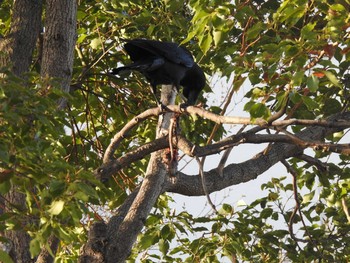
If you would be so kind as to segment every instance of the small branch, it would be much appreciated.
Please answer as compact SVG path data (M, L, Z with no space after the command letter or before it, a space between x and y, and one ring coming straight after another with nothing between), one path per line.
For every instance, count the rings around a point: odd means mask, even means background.
M305 141L304 141L300 139L296 136L285 130L281 131L286 134L293 141L301 146L306 147L310 147L314 149L315 150L320 150L330 152L334 152L349 155L350 153L350 144L335 144L319 142Z
M180 135L173 137L173 144L177 146L177 148L189 156L194 157L201 157L216 154L240 144L245 143L251 143L255 144L266 143L284 143L296 145L302 148L310 147L316 150L320 150L321 149L336 152L343 152L350 151L350 144L332 144L314 141L308 141L293 135L269 134L251 134L256 129L254 128L249 131L239 134L231 136L219 142L205 146L198 146L189 141L184 137ZM137 148L125 154L117 159L113 159L98 168L95 173L96 177L102 180L106 180L119 171L119 170L135 161L143 158L147 155L155 151L169 147L168 136L165 136Z
M327 172L328 168L327 164L322 162L319 160L310 156L303 154L300 155L296 157L312 165L316 166L319 171L323 172Z
M304 217L300 208L300 201L298 196L297 183L297 178L298 174L296 170L291 166L289 164L285 159L281 160L282 163L292 175L293 177L293 191L295 202L296 203L293 211L288 224L290 234L292 238L296 243L298 245L299 249L301 249L298 244L298 242L302 242L307 243L311 242L317 251L319 252L316 241L315 241L310 233L304 220ZM293 223L297 212L299 213L300 219L307 235L309 238L309 240L306 240L298 238L294 235L293 228Z
M249 118L218 115L195 106L189 106L184 110L178 105L168 105L166 111L182 114L187 113L196 115L213 121L219 124L233 124L254 125L258 125L265 128L270 127L276 127L294 125L312 126L311 125L324 127L344 129L350 127L350 121L340 120L335 121L319 120L300 120L296 119L278 120L271 121L273 118L267 121L262 119L257 119L253 121ZM156 108L149 109L135 117L129 122L114 136L106 150L103 159L103 163L106 163L114 159L113 155L123 139L127 137L131 130L139 124L149 118L158 116L164 112L158 107ZM342 153L348 154L347 148L341 150ZM279 111L275 116L279 117Z
M199 174L201 178L201 182L202 184L203 190L206 196L208 202L214 211L218 214L218 212L209 195L206 184L205 176L203 168L204 164L204 158L206 157L203 157L202 161L197 157L195 157L196 160L199 166Z
M221 178L222 176L223 178L223 170L225 166L227 160L233 148L233 146L230 148L226 149L217 167L217 170ZM244 127L243 125L239 131L238 131L236 135L238 135L242 133L246 126L245 124Z
M106 150L103 158L103 162L106 163L111 160L113 159L113 155L115 151L118 147L122 140L123 139L127 137L131 129L133 128L148 118L152 116L156 116L160 115L161 111L159 108L154 108L147 110L144 112L135 117L124 126L123 129L118 132L113 138L110 144Z
M293 180L293 191L295 203L295 206L291 215L288 223L288 227L291 238L295 241L299 248L300 249L298 242L302 242L307 243L308 241L303 239L297 238L294 233L293 228L294 220L296 215L299 210L301 218L302 216L302 215L300 211L300 201L298 196L297 185L297 173L292 166L290 166L286 160L281 160L281 162L286 168L288 172L292 174ZM306 230L306 226L303 220L302 221L303 225Z

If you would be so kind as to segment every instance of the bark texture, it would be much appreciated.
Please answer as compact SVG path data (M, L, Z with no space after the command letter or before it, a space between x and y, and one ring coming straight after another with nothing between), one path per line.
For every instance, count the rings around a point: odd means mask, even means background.
M163 160L164 150L153 152L146 172L145 178L123 221L119 226L118 232L114 236L108 235L108 242L106 257L106 262L111 263L120 263L125 261L129 255L138 235L143 227L147 217L162 191L165 183L168 170ZM171 117L172 119L173 113L167 113L159 117L157 133L157 138L167 135ZM161 100L164 105L174 104L176 95L171 86L163 86L162 91L162 96ZM114 228L113 225L109 225L109 228ZM112 231L108 231L108 233L112 233Z
M6 37L0 40L0 66L9 66L13 73L19 76L28 71L32 61L32 55L35 48L35 45L41 29L42 0L32 1L34 0L20 0L14 1L13 10L13 14L11 24L11 31Z
M256 178L261 174L277 163L291 157L297 157L301 155L305 148L315 145L321 145L326 136L341 130L349 126L350 117L350 113L346 112L334 115L326 120L327 125L311 126L295 134L293 138L279 135L275 136L255 134L259 127L252 128L250 131L228 137L212 149L203 147L203 151L196 149L193 144L187 146L195 156L199 156L205 152L211 154L217 151L217 146L223 150L226 144L230 146L234 145L239 142L249 142L253 143L272 142L277 141L269 146L268 149L260 153L253 158L241 163L232 163L228 165L221 171L217 169L213 169L205 173L206 190L210 193L221 190L227 187L252 180ZM165 192L170 192L177 193L189 196L200 196L205 195L200 176L196 175L190 175L178 172L176 177L169 178L169 170L164 169L164 159L160 159L163 146L152 154L147 175L140 189L130 195L126 202L120 207L117 213L108 224L106 254L106 258L100 262L124 262L129 253L138 233L142 230L143 223L159 195ZM164 141L169 147L169 140L163 140L166 133L162 133L162 129L160 129L157 137L158 143ZM105 168L110 166L107 162L102 169L102 173L108 172ZM170 118L165 118L164 124L169 125ZM115 160L105 158L113 164ZM180 137L176 140L180 142ZM114 169L119 169L115 165Z
M11 30L9 34L3 38L0 39L0 67L8 67L16 76L21 76L28 71L31 64L36 42L40 32L41 26L42 2L41 0L34 1L32 0L19 0L14 2L13 9L13 14L11 24ZM13 261L19 263L25 263L32 262L29 251L29 247L30 237L24 230L10 230L4 232L3 235L8 241L9 254ZM25 195L17 191L16 186L13 186L5 196L6 203L2 204L5 212L11 212L11 210L14 206L20 209L25 209Z
M55 84L65 92L69 92L72 73L74 55L74 49L76 38L76 20L77 6L76 1L68 0L46 0L46 11L45 30L43 44L41 75L44 79L47 77L57 79ZM65 107L65 100L60 100L60 108Z
M104 252L94 246L97 241L95 237L90 238L82 250L82 254L80 258L79 262L90 263L100 263L104 262L113 263L120 263L125 261L129 255L138 235L142 229L147 217L157 200L160 194L162 194L168 173L168 168L164 162L164 155L166 150L160 150L152 153L148 166L145 177L140 187L134 190L112 218L107 225L106 240ZM173 113L168 112L159 117L157 129L157 138L167 136ZM174 104L176 93L171 86L162 86L161 100L164 105ZM89 230L94 232L94 227Z
M76 1L66 0L46 0L46 12L45 29L43 41L43 45L41 67L41 77L45 80L46 78L55 79L54 85L65 92L69 92L73 68L74 49L76 38L76 21L77 5ZM42 262L49 263L54 261L54 259L46 248L43 248L38 257L37 262ZM58 238L52 235L49 239L49 245L54 255L57 250L59 242ZM58 109L63 109L66 104L66 100L64 98L59 101Z
M41 72L43 79L52 77L57 79L57 86L68 93L70 80L72 73L74 47L76 36L76 18L77 6L76 1L64 0L46 0L46 16L42 59ZM13 5L13 14L11 24L11 30L9 34L3 38L0 38L0 67L8 67L15 75L24 77L24 73L28 72L32 62L33 53L39 35L42 28L41 22L42 12L42 0L16 0ZM10 248L9 253L14 262L21 262L26 263L35 261L30 256L29 248L30 238L28 234L22 230L17 230L13 231L7 231L3 234L9 241L6 247ZM1 205L5 208L5 212L9 212L14 207L21 209L25 209L25 195L21 194L14 185L5 198L7 202ZM47 250L43 249L42 253L38 257L37 262L53 262L53 258ZM57 249L59 241L56 237L52 236L48 241L52 252L55 253ZM60 103L60 107L64 106L63 99Z

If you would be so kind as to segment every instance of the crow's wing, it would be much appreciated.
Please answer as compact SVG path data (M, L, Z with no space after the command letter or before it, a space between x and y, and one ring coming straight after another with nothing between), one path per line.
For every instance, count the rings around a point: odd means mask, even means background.
M160 57L164 58L173 63L182 65L186 67L190 68L194 65L194 61L192 55L187 49L172 42L163 42L151 40L143 39L135 39L131 40L123 40L127 43L123 46L127 52L132 60L135 61L145 58L145 56L156 57Z

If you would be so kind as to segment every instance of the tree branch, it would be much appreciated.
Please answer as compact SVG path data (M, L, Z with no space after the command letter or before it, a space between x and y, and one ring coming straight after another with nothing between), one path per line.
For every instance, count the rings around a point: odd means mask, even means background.
M162 191L168 172L166 165L162 162L163 156L163 151L157 151L152 153L146 173L145 177L136 196L126 214L120 223L110 223L108 234L108 243L106 249L106 255L105 262L114 262L112 263L124 262L128 256L134 243L144 224L147 217ZM173 114L171 113L163 115L163 118L159 118L157 133L157 137L162 137L168 131L164 131L169 128L170 120ZM163 86L162 93L162 103L166 105L170 103L174 103L175 97L175 93L171 86ZM118 220L113 217L110 222L117 221Z
M224 168L222 176L221 178L216 168L205 173L206 183L208 193L221 190L229 186L252 180L267 170L278 162L287 158L301 154L306 146L280 142L272 144L272 145L269 151L261 153L249 160L238 164L231 164ZM176 178L168 181L164 188L164 192L170 192L177 193L189 196L200 196L205 194L201 185L200 177L194 175L190 176L179 172ZM322 140L327 136L339 130L338 128L318 127L311 127L295 134L301 140ZM334 122L338 119L343 119L347 121L350 119L350 113L345 113L341 114L336 114L329 119L330 122Z
M270 127L283 127L292 125L315 126L334 128L346 128L350 127L350 121L346 120L326 121L328 120L301 120L297 119L279 120L272 120L267 121L263 119L257 119L253 121L249 118L229 116L224 116L218 115L195 106L189 106L184 110L178 105L168 105L167 108L168 112L173 112L181 114L186 113L197 115L215 122L218 124L232 124L255 125L261 126L265 128ZM165 113L159 107L155 108L149 109L135 117L123 127L123 129L116 134L111 141L105 152L103 159L104 164L114 160L113 155L123 139L125 139L129 134L131 130L144 121L151 117L155 117Z
M350 150L350 144L333 144L325 143L311 139L304 139L297 135L293 135L287 132L287 135L275 134L254 134L258 129L254 128L248 131L236 134L226 138L216 143L205 146L194 145L184 137L180 135L173 139L173 144L177 146L177 148L187 155L193 157L201 157L215 154L239 144L246 143L260 144L261 143L282 143L293 144L303 148L310 147L316 150L321 150L347 154ZM95 172L96 177L103 181L108 180L111 176L115 174L124 167L129 165L135 161L142 159L147 155L155 151L169 147L168 136L165 136L157 139L151 142L141 146L125 154L119 158L110 160L106 163L102 164Z

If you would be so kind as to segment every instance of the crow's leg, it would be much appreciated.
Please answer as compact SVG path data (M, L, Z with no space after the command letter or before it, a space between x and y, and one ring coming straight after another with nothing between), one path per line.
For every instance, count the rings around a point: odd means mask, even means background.
M156 90L157 92L156 85L152 84L151 85L151 90L154 97L156 101L157 105L161 110L161 111L165 111L166 110L166 106L161 103L161 102L157 97Z

